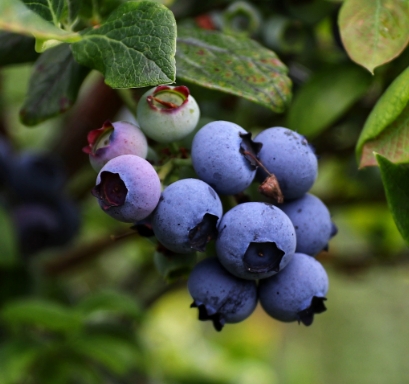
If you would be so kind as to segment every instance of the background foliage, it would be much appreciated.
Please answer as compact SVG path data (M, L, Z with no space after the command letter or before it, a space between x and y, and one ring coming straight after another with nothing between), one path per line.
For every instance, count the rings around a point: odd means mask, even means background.
M41 383L251 383L405 383L409 377L408 284L409 199L408 128L409 2L402 0L306 0L233 2L224 0L201 1L45 0L28 1L2 0L0 6L0 131L18 151L30 150L49 151L62 157L69 179L65 188L81 209L82 230L70 244L57 249L49 249L29 259L22 259L7 207L0 208L0 384ZM230 120L255 133L270 126L287 126L305 135L317 150L320 174L312 191L327 204L340 231L319 258L331 276L327 311L309 328L274 321L258 309L246 322L227 326L222 333L215 333L210 324L197 321L182 277L169 284L154 267L155 244L137 236L110 238L130 231L127 225L116 222L102 212L90 192L96 177L81 149L86 143L87 131L100 127L105 120L133 119L138 99L150 86L174 82L188 85L201 108L201 125L210 120ZM165 182L192 175L189 167L168 162L160 171ZM158 147L155 152L164 161L175 148Z

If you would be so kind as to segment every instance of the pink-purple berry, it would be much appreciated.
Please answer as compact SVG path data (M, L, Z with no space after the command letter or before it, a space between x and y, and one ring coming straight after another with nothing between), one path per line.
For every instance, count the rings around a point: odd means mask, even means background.
M146 158L148 150L147 140L145 136L138 126L129 122L123 121L112 122L106 121L101 128L93 130L88 133L88 145L83 148L83 151L89 155L91 166L98 172L110 160L118 156L128 154L136 155L143 158Z
M155 208L159 200L161 192L161 184L158 176L151 164L139 156L133 155L122 155L112 159L102 168L97 177L96 184L92 191L93 195L98 198L99 203L102 210L114 218L120 221L134 223L149 216Z

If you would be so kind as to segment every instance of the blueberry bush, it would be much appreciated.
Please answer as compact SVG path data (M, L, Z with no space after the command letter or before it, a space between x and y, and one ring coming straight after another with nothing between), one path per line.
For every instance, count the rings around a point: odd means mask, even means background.
M135 0L0 0L0 384L220 383L404 383L409 374L408 354L409 194L409 3L405 0Z

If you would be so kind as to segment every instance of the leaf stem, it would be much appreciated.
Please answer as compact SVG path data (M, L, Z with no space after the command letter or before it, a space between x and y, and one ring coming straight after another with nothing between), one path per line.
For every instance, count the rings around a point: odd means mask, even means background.
M160 181L163 182L166 178L173 170L175 167L184 166L189 166L192 164L190 158L186 159L174 158L168 161L163 165L159 167L156 168Z

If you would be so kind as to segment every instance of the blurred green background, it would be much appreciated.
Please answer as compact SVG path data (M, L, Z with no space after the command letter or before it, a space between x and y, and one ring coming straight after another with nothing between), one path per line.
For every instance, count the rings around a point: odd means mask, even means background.
M289 9L276 6L275 13L289 19L294 28L288 31L288 40L268 42L260 30L254 37L274 49L289 68L294 84L293 102L286 114L278 115L240 98L187 84L201 107L203 122L211 120L230 120L255 133L271 126L288 126L306 135L319 156L319 176L311 192L320 197L328 206L339 232L331 241L328 252L322 252L318 257L328 271L330 282L326 313L316 316L311 328L296 323L284 324L269 318L259 306L251 317L240 324L228 325L218 334L210 323L197 321L197 311L189 308L191 302L184 277L169 283L156 271L153 260L155 245L145 237L129 236L113 241L110 236L128 232L130 226L116 222L101 211L90 191L96 176L85 155L77 149L86 144L86 132L77 138L72 135L81 119L93 121L78 106L101 102L94 90L103 86L100 75L93 72L84 83L76 106L69 112L32 128L25 127L19 121L19 111L24 100L32 65L24 64L0 68L0 119L5 133L16 151L34 150L55 152L62 156L70 177L66 189L79 205L82 218L81 231L75 240L63 248L47 250L28 260L21 261L7 212L0 214L0 384L94 383L205 384L313 384L324 383L395 384L409 383L409 250L398 232L387 207L378 168L358 169L354 151L355 144L367 115L383 91L408 63L409 52L407 48L398 59L379 68L373 77L351 62L341 47L334 26L339 3L313 0L316 8L306 12L294 1ZM210 6L213 17L224 10L227 2L219 1ZM122 107L122 101L118 105L112 120L130 115ZM192 170L174 169L173 178L188 177ZM173 3L175 14L183 18L183 1ZM251 2L262 11L268 6L263 2ZM133 90L131 94L136 101L144 90ZM254 189L250 188L247 195L254 197ZM261 25L268 24L266 15Z

